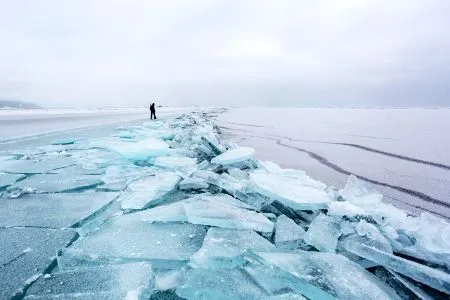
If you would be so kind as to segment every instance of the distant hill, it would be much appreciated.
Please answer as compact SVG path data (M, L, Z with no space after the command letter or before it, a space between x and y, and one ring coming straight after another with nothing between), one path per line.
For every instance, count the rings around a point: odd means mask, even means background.
M41 107L34 103L28 102L18 101L0 100L0 109L37 109L41 108Z

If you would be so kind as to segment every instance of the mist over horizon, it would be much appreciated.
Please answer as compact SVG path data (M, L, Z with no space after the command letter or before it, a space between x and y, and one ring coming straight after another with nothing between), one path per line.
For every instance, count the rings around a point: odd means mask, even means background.
M328 1L239 1L211 2L206 0L161 2L157 1L80 1L30 0L26 4L9 1L0 1L0 43L8 46L0 48L0 100L31 102L45 108L146 107L152 102L162 106L278 107L450 107L450 38L448 34L450 2L435 0L364 1L348 0L338 2Z

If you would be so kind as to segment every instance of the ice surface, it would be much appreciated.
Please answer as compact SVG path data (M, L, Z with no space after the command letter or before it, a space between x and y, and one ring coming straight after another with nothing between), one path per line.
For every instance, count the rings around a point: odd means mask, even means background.
M23 226L49 227L56 228L66 228L76 224L81 224L90 216L92 216L116 198L119 194L108 192L91 192L89 193L65 193L24 195L19 198L5 198L0 200L0 226L6 227Z
M34 174L47 173L53 170L69 166L74 164L74 161L72 159L65 157L57 157L55 158L37 161L33 160L19 160L14 163L9 164L0 166L4 172L12 173L27 174Z
M108 292L112 291L117 295L123 294L132 291L138 291L137 295L143 299L151 295L154 284L154 275L151 265L146 263L132 263L134 264L111 265L94 267L77 270L53 273L47 278L40 277L27 291L27 295L42 295L49 296L79 293L89 293Z
M294 249L299 248L303 243L304 245L305 230L294 222L293 220L289 218L284 215L280 215L277 219L275 226L275 244L277 248L290 249Z
M352 241L347 241L345 244L345 249L367 259L373 261L394 271L414 279L415 280L423 283L445 293L450 294L450 274L444 272L437 269L434 269L424 265L381 251L375 248Z
M378 279L361 267L340 255L329 253L299 251L295 253L271 252L256 252L254 255L250 254L250 260L255 262L246 266L246 269L260 286L270 293L275 293L282 290L291 290L301 294L311 299L399 299L397 295Z
M179 188L182 190L196 190L207 189L209 186L209 184L203 180L199 178L185 178L187 179L183 179L179 184Z
M10 186L8 189L11 193L15 191L34 191L39 193L44 192L50 193L65 192L73 192L95 187L103 183L100 175L74 175L70 177L66 176L63 174L36 174L36 175L29 177Z
M183 269L179 269L181 270L158 270L155 275L155 289L160 291L164 291L176 288L179 285L185 274L185 270Z
M450 224L446 221L442 219L425 212L417 217L408 216L405 212L393 206L382 201L382 196L366 183L350 175L346 187L340 191L341 196L348 201L330 203L328 214L340 216L346 216L350 217L359 216L366 216L375 220L379 226L381 226L384 232L390 239L397 251L416 257L448 266L448 262L450 258ZM407 240L413 240L414 242L405 244L404 238L402 242L399 232L407 233Z
M0 173L0 190L1 190L8 186L25 177L25 175L18 174Z
M245 229L253 230L261 232L272 232L274 224L262 214L227 204L200 198L198 200L186 203L183 204L188 218L188 222L195 224L199 224L222 227L224 228Z
M257 192L274 200L277 200L286 205L295 209L304 210L309 210L327 208L328 203L334 201L333 196L326 192L325 190L303 184L303 180L296 178L274 174L269 174L261 172L254 172L250 174L250 179L254 185Z
M138 212L133 214L134 216L139 217L142 221L151 222L151 223L156 222L187 222L188 220L183 204L185 200L183 201L175 202L170 204L164 205Z
M180 180L180 176L174 173L168 172L162 172L146 178L137 180L129 184L127 190L123 196L122 201L122 209L128 210L131 209L142 209L149 205L156 203L173 190L174 190Z
M237 168L229 168L227 171L229 175L239 180L248 180L249 178L249 174L246 172Z
M166 169L176 171L180 171L184 173L186 173L193 170L196 165L197 159L195 158L186 157L170 156L159 156L161 157L157 157L154 163L155 166Z
M255 153L254 149L246 147L240 147L238 148L232 149L225 152L215 157L211 160L211 163L223 165L229 165L245 161L253 158Z
M58 266L64 270L111 261L135 261L139 260L148 261L158 268L175 268L187 263L192 255L201 247L206 231L204 226L188 224L166 223L168 224L144 222L131 214L114 218L108 221L98 230L78 240L62 255L58 257Z
M64 247L70 243L76 236L76 232L72 230L58 230L43 228L25 228L0 228L0 299L10 299L15 294L20 294L25 287L49 268L57 249Z
M148 137L143 140L137 142L111 141L106 141L97 145L110 150L120 155L126 159L138 161L143 161L148 159L152 157L161 156L170 153L169 145L163 141L159 139L152 137Z
M189 271L182 285L177 288L176 292L180 297L192 300L211 299L220 299L253 300L262 299L269 294L267 294L242 270L237 268L231 269L203 269L197 268Z
M334 252L336 248L339 237L342 235L339 224L335 219L323 214L319 214L313 221L310 225L306 233L304 238L305 242L313 246L320 251L329 252Z
M244 262L244 261L239 255L249 249L263 251L268 251L276 249L271 243L253 231L249 230L240 230L211 227L208 231L201 249L191 257L190 265L197 268L232 268Z
M1 263L0 291L27 289L33 281L44 288L27 299L96 299L139 298L140 288L124 291L107 288L93 291L82 288L102 286L91 280L86 284L72 276L58 283L57 275L109 269L109 276L116 274L115 269L131 263L150 262L155 269L155 294L144 298L156 299L177 298L175 291L190 298L272 299L335 298L389 298L393 292L363 268L367 268L384 280L376 271L387 268L399 259L391 254L402 255L401 270L392 270L397 284L393 288L400 292L420 287L428 293L432 288L425 286L448 285L447 279L436 282L436 271L447 275L450 260L449 223L426 212L414 218L382 200L382 196L369 185L351 175L345 188L339 191L309 177L302 170L284 169L273 163L258 161L233 142L221 143L218 138L218 131L207 113L194 113L169 120L150 121L144 124L82 131L82 135L76 133L77 145L49 145L54 142L75 137L72 132L28 140L2 144L4 158L0 158L0 169L10 169L6 185L11 196L25 195L11 200L4 191L0 200L0 256L4 259ZM319 176L327 157L321 162L312 151L321 147L322 143L296 141L277 136L279 144L260 153L261 157L278 153L274 158L284 165L307 167L308 173ZM57 191L52 194L27 194L33 187L10 188L23 182L12 183L24 173L25 180L44 190ZM60 193L73 179L96 178L101 182L96 186L74 184L69 193ZM270 139L270 127L264 127L260 137L248 137L248 141ZM433 182L427 190L430 196L440 198ZM61 231L62 227L76 227L81 237L69 246L77 236L73 230ZM341 157L334 155L327 161L340 167ZM41 284L44 279L60 285L54 288ZM301 164L306 156L316 159L314 164ZM377 252L375 259L369 258L365 247ZM362 252L350 251L346 245L356 245ZM117 194L98 191L120 191L120 198L113 200ZM339 174L339 181L330 182L342 186L344 178ZM19 229L44 230L34 234ZM55 269L51 263L55 254L58 264ZM378 252L389 258L386 265ZM296 156L284 155L282 150L290 151ZM423 262L419 269L411 260ZM408 273L409 279L394 272ZM323 148L344 147L328 144ZM351 153L369 151L349 149ZM15 230L5 235L5 229ZM68 236L58 237L63 231ZM322 253L313 250L336 252ZM427 283L417 283L417 278Z

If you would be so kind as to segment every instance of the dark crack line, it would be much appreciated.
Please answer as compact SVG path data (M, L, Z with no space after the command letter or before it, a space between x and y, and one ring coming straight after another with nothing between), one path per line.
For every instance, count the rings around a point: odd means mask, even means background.
M449 217L443 214L440 214L440 213L423 207L418 205L412 204L409 203L397 198L390 196L386 195L382 195L386 198L392 199L391 200L391 202L397 202L410 207L417 209L419 209L419 211L426 211L439 216L445 219L449 219Z
M307 142L328 144L345 146L383 155L406 161L417 163L439 168L446 170L450 170L450 165L446 165L446 164L429 161L408 156L398 154L361 145L351 143L331 142L315 140L296 139L284 136L274 135L270 135L265 136L261 136L253 135L253 137L268 138L282 138L294 142ZM232 128L221 126L221 128L231 130L244 132L255 133L255 132L248 130ZM237 124L236 122L231 124Z
M10 260L0 265L0 269L7 266L20 258L28 253L29 252L23 252L21 253Z
M361 145L349 143L340 143L324 142L322 143L327 143L352 147L379 154L396 158L417 163L428 165L435 167L441 168L446 170L450 170L450 166L440 163L432 162L415 158L398 154L392 153Z
M283 146L294 149L298 151L306 153L312 158L316 160L322 164L342 174L349 175L353 174L359 178L371 183L391 188L407 194L421 199L428 202L448 208L450 208L450 203L447 203L438 199L436 199L424 193L402 187L393 185L379 181L363 176L350 172L335 164L329 161L325 158L315 153L302 148L297 147L285 144L283 144L281 140L277 140L277 144Z

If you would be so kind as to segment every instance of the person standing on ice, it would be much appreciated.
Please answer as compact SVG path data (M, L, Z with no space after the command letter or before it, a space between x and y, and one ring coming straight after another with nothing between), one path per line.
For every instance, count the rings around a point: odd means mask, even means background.
M151 119L154 119L152 118L156 119L155 108L155 103L153 103L150 105L150 109Z

